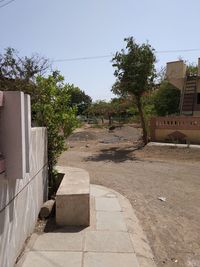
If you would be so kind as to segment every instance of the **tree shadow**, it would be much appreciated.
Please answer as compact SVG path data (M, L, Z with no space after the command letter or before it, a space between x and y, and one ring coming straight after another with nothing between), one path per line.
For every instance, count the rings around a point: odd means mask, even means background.
M130 146L132 147L121 148L117 147L114 147L106 149L102 149L101 148L100 153L90 156L85 159L85 161L97 161L95 162L102 161L111 161L117 163L119 163L127 161L141 161L141 159L137 158L134 154L133 152L140 149L139 147L134 147Z

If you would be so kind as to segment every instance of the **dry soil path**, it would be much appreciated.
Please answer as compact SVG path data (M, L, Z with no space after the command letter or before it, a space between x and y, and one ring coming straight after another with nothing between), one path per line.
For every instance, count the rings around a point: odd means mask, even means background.
M154 148L146 148L136 151L136 141L139 136L139 130L132 127L126 127L110 133L106 130L100 129L82 129L68 140L70 149L62 154L59 160L59 165L63 165L84 168L89 172L92 183L106 186L117 191L129 199L133 207L148 238L158 266L200 267L200 261L200 168L199 162L200 158L200 151L196 150L180 149ZM166 201L159 200L159 197L165 197Z

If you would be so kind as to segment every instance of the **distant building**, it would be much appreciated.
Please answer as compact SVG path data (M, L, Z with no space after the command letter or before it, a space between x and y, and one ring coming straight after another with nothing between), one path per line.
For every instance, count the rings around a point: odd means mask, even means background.
M183 115L196 116L200 116L200 57L198 60L198 67L197 72L196 74L192 74L188 73L186 64L181 60L167 63L166 79L172 84L176 87L181 90L180 109L180 114Z

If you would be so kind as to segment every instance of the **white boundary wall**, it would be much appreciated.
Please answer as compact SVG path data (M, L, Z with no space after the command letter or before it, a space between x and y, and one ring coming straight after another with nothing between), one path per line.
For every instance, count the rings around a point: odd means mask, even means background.
M23 247L26 238L32 233L41 207L43 203L47 198L47 190L48 186L47 181L47 133L45 128L31 128L31 119L30 96L21 92L11 91L0 92L0 148L1 158L0 181L0 267L13 267L15 262Z
M30 145L30 172L25 174L25 176L14 180L12 177L6 177L4 173L0 175L0 267L13 267L16 259L21 251L25 240L33 231L41 206L47 197L47 134L45 128L31 128Z

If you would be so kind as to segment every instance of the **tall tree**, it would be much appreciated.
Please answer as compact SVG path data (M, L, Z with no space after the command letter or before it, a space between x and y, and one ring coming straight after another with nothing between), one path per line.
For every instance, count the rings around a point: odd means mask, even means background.
M72 107L76 106L77 108L77 113L78 115L83 113L91 104L92 102L92 98L83 91L76 87L72 84L73 85L69 85L68 93L70 96L69 106L70 105Z
M116 53L112 60L113 66L115 69L114 74L117 79L115 83L112 88L113 93L127 97L133 98L137 107L140 116L141 124L143 131L143 141L146 145L148 139L147 134L146 124L144 115L142 101L142 97L144 93L151 89L155 75L155 70L154 65L156 58L154 54L154 50L149 43L144 43L141 45L137 44L133 38L133 37L123 39L126 43L126 48Z
M26 57L21 57L15 49L11 48L6 48L4 54L0 54L0 86L1 90L14 90L23 91L30 94L33 94L34 86L33 86L35 82L38 75L42 76L50 67L49 60L40 56L35 54L30 57L24 56Z

